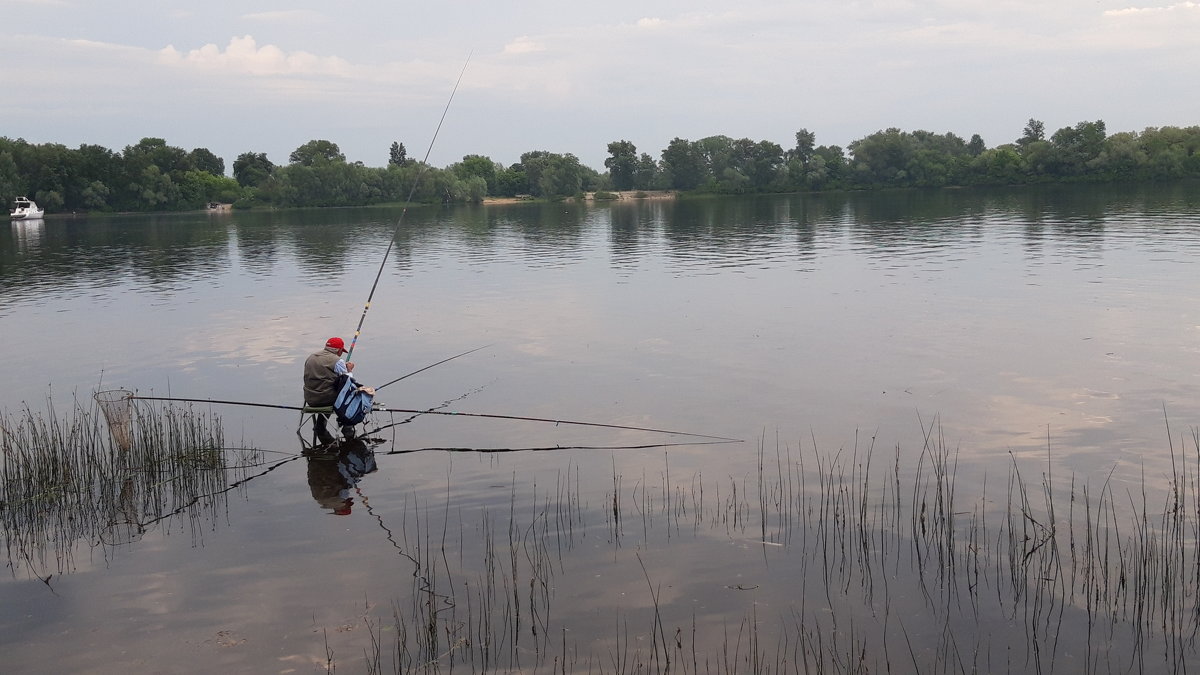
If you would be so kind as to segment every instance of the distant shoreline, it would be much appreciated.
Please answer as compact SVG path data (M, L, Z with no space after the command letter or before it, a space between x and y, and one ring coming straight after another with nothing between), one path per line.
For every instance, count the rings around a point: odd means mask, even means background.
M659 200L676 199L677 191L665 190L631 190L629 191L608 191L612 194L617 195L616 199L610 199L594 200L594 192L585 193L583 201L611 202L633 200ZM498 205L531 202L542 202L546 200L527 197L489 197L483 199L482 204L487 205Z

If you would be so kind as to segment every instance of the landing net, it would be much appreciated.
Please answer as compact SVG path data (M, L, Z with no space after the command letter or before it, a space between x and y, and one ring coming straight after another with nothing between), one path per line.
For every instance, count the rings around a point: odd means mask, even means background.
M115 389L96 392L94 398L108 425L110 433L116 446L126 451L133 446L133 418L134 412L133 399L134 393L124 389Z

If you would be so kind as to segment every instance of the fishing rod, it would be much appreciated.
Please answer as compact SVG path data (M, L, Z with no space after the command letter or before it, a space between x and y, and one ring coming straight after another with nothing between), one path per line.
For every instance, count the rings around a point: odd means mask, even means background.
M457 79L436 128L409 193L380 265L370 291L361 316L352 338L345 360L349 362L361 332L362 327L388 258L403 224L405 215L417 187L428 166L428 160L441 128L470 59L470 53Z
M395 379L377 387L373 388L378 391L390 385L429 369L455 359L484 349L493 345L486 345L450 357L429 365Z
M567 425L584 426L680 435L730 442L743 442L739 439L681 431L642 427L579 421L509 415L428 410L405 409L386 407L382 407L375 410L381 412L440 415L539 422Z
M673 430L570 420L509 415L447 411L407 409L384 407L372 408L372 412L385 412L424 415L422 414L526 421L547 423L638 431L679 435L729 442L743 442L740 439ZM129 400L143 400L218 404L303 411L306 407L287 405L223 400L170 397L162 397L130 395Z
M557 451L566 450L632 450L704 445L715 445L742 441L714 441L658 443L635 445L606 446L572 445L562 445L539 447L497 448L451 447L430 447L388 450L377 454L388 455L397 455L428 452L467 453L492 454Z
M159 397L135 395L131 395L125 398L132 400L139 400L218 404L253 407L259 407L279 409L301 411L305 410L305 407L300 406L237 401L223 400L170 397Z

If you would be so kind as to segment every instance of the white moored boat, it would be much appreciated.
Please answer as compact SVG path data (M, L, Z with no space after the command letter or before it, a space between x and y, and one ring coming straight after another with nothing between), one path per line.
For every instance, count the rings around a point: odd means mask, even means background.
M42 208L38 207L36 203L26 197L18 197L15 201L13 210L10 213L12 220L26 220L39 219L43 217L44 211Z

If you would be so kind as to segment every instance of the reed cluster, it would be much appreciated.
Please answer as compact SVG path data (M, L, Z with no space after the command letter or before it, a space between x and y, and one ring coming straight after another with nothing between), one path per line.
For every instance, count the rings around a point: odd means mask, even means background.
M1055 476L1049 458L1033 463L1012 456L1000 479L961 482L959 453L944 442L935 423L927 429L919 453L878 452L872 439L832 453L796 444L759 442L756 467L742 476L673 476L667 454L658 476L625 476L615 467L599 508L590 508L581 496L578 466L567 468L550 488L523 493L515 476L507 510L482 509L475 521L453 505L449 483L443 500L406 503L402 521L389 524L397 549L413 568L412 583L397 592L390 615L371 618L368 660L371 672L686 672L1125 672L1183 673L1196 660L1200 618L1200 432L1170 443L1173 472L1162 481L1119 486L1111 477L1096 487L1074 476ZM688 578L695 550L709 556L720 540L745 553L738 581L721 587ZM609 577L608 583L576 575Z
M215 517L232 482L259 458L254 450L225 448L219 418L187 407L141 404L135 408L132 400L117 401L122 414L108 420L98 403L75 400L64 414L48 399L44 412L27 407L16 413L0 413L0 524L10 566L15 574L22 570L44 579L74 570L76 549L98 547L107 555L117 548L139 539L156 524L166 524L177 516L185 520L194 542L218 521Z

